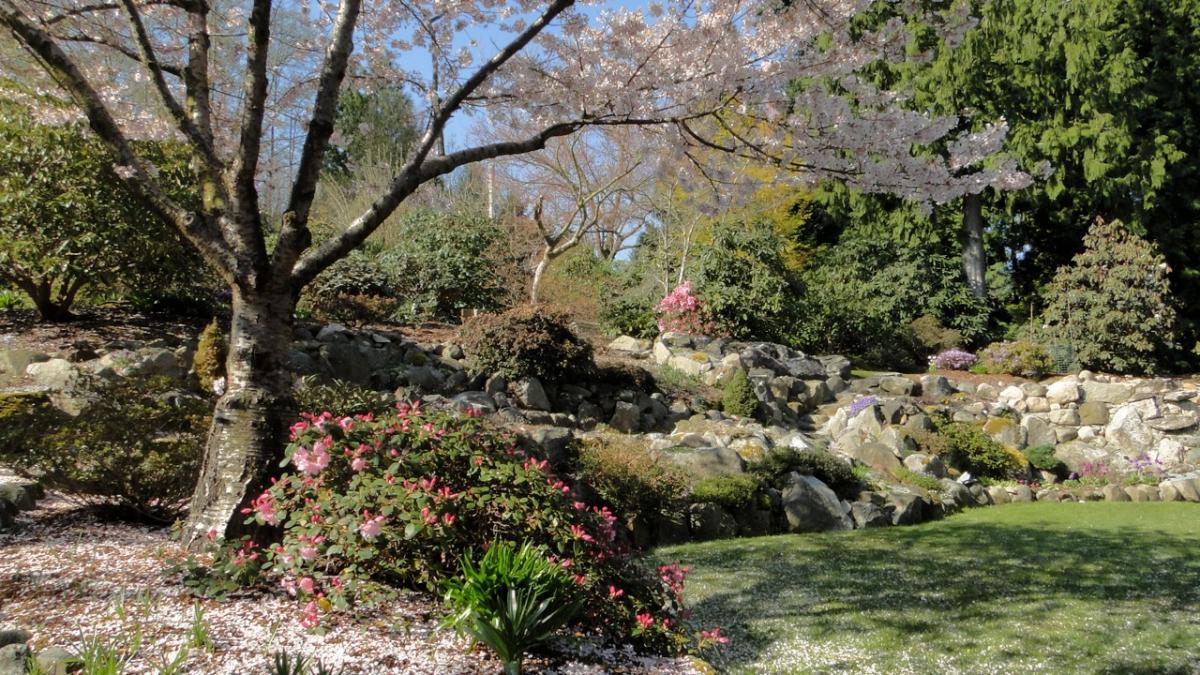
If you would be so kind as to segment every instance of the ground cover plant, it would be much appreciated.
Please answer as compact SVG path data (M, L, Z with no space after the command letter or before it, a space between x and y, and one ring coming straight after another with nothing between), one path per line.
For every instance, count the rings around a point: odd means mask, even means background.
M1195 647L1200 641L1200 625L1194 620L1200 599L1200 525L1194 505L1183 503L1098 503L1026 504L975 510L917 527L859 530L855 532L718 541L661 548L653 554L690 567L687 603L696 621L722 625L732 638L724 664L731 672L866 672L911 673L990 672L1189 673L1200 667Z

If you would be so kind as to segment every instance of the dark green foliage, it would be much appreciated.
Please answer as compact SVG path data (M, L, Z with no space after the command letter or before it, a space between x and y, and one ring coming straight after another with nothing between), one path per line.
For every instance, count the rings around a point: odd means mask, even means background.
M175 229L162 222L130 193L116 174L109 151L85 129L77 125L49 126L34 123L23 108L0 100L0 282L24 292L46 320L70 319L72 306L87 293L101 293L137 300L140 306L152 307L162 298L203 301L214 282L199 257ZM169 143L139 143L136 151L158 167L159 181L167 195L187 208L198 201L188 166L189 155L182 146Z
M396 88L367 92L356 90L345 91L338 97L335 130L340 141L329 146L324 158L326 175L339 179L348 177L355 170L366 164L394 168L402 165L416 137L416 129L412 103L403 90Z
M870 69L875 81L912 89L911 106L916 110L956 116L970 110L974 127L1003 117L1010 127L1003 151L1038 178L1028 189L1000 194L984 191L985 241L990 259L1000 264L1012 282L1008 310L1016 322L1036 316L1042 288L1078 251L1085 232L1096 216L1121 220L1162 249L1171 268L1169 273L1182 320L1177 328L1187 349L1194 343L1195 322L1200 316L1200 237L1195 236L1200 210L1200 90L1193 85L1200 62L1200 4L1193 0L1082 0L1048 3L1037 0L971 0L946 5L956 12L964 4L979 21L955 49L938 49L931 60L914 59L893 65L878 64ZM857 197L858 204L815 215L831 222L833 231L850 223L865 224L877 235L955 243L963 216L960 200L938 207L927 217L913 205L890 197ZM904 3L875 3L871 16L884 21ZM921 20L907 16L910 25Z
M570 620L580 609L572 576L562 567L547 560L547 553L543 548L524 543L518 549L510 542L500 541L490 546L477 563L470 554L463 557L461 576L450 578L446 583L445 599L453 614L447 622L491 648L503 662L505 675L519 675L524 654L547 639Z
M948 422L943 420L937 423L935 432L915 432L914 436L923 451L943 458L948 465L970 473L977 478L988 478L1005 479L1019 477L1026 467L1020 453L1006 448L989 437L979 425L962 422Z
M760 477L765 484L781 489L786 486L789 474L793 472L817 477L842 498L853 497L861 486L849 463L822 449L801 450L789 447L777 447L769 452L764 460L751 466L752 473Z
M419 209L408 213L389 231L391 244L387 249L376 245L357 249L330 267L305 292L302 303L321 319L356 322L444 320L457 322L465 310L494 310L499 308L503 290L498 283L497 259L488 252L500 241L502 233L495 223L485 218L465 213L438 213L429 209Z
M480 315L469 320L463 327L464 349L476 369L488 373L499 373L511 379L533 376L545 382L559 382L590 373L595 370L591 345L572 331L565 316L542 307L521 306L497 315Z
M694 503L714 503L735 511L744 508L753 503L762 486L758 476L747 474L739 474L702 479L693 485L689 500Z
M629 335L637 338L648 339L654 338L658 333L657 321L651 302L623 296L606 296L601 299L599 320L605 334L614 337L622 335Z
M11 458L28 454L33 448L38 430L45 430L62 422L65 415L53 407L48 396L44 394L0 393L0 457Z
M1054 446L1048 445L1041 445L1027 448L1023 452L1024 456L1035 469L1052 472L1056 472L1064 466L1062 462L1055 455L1055 450Z
M784 257L784 244L769 223L720 223L714 226L709 239L697 245L698 265L690 276L696 287L696 294L704 304L704 319L714 321L720 333L743 339L752 339L788 343L792 341L792 330L801 317L795 311L799 289Z
M1166 261L1154 246L1134 234L1119 221L1108 223L1098 219L1084 238L1084 250L1075 256L1070 265L1059 269L1046 292L1048 301L1044 317L1046 335L1056 342L1068 345L1081 367L1120 373L1139 373L1156 372L1174 337L1175 312L1172 304Z
M579 450L577 477L621 518L629 530L649 526L656 518L673 516L681 513L683 500L687 487L687 479L680 471L665 463L656 461L650 454L641 440L625 436L607 435L602 437L584 439Z
M47 488L62 490L96 506L115 509L118 513L157 522L172 522L182 511L195 486L211 409L206 399L178 390L178 383L166 378L136 379L127 377L85 393L93 402L77 417L54 413L39 403L14 419L24 430L19 439L8 439L2 459L21 472L37 477Z
M759 402L754 393L753 388L744 369L737 367L722 388L722 411L727 414L741 417L752 418L757 414Z
M494 222L480 215L469 213L440 213L430 209L419 209L406 214L398 228L390 234L393 245L380 256L380 263L394 283L401 303L395 318L407 321L435 319L458 321L466 310L494 311L499 308L503 290L498 283L497 262L488 252L501 241L503 232Z
M221 330L217 319L213 319L202 332L193 358L193 369L203 390L207 392L213 391L213 385L216 380L223 376L228 348L227 341Z
M316 414L327 412L341 416L383 412L392 406L392 396L388 393L383 393L343 380L324 380L314 376L305 376L301 381L295 392L297 407L300 411Z
M816 253L809 267L800 275L804 285L800 314L804 317L794 328L799 347L807 352L846 354L866 364L909 370L924 368L926 357L938 348L926 342L949 342L956 336L968 344L986 336L989 311L988 303L972 295L965 283L956 257L918 248L904 247L880 239L850 238Z

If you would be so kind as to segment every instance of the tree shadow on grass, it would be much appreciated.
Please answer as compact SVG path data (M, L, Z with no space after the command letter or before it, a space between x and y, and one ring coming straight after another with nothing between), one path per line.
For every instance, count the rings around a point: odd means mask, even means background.
M836 642L859 636L880 649L918 647L923 657L934 663L961 661L960 656L980 652L1002 662L1034 651L1061 665L1059 672L1108 672L1200 672L1200 523L1194 538L1136 526L1090 529L1036 521L987 523L952 519L934 525L833 535L786 536L697 546L688 550L686 563L730 582L692 606L699 623L725 625L736 638L726 664L733 669L749 668L775 641L800 638L806 645ZM1117 654L1113 648L1118 632L1143 631L1164 647L1161 653Z

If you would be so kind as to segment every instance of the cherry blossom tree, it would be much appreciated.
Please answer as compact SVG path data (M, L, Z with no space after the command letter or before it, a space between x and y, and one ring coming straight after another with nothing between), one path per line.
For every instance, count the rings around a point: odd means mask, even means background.
M839 177L863 188L941 202L990 186L1013 188L1027 179L1011 167L986 166L963 177L960 167L979 164L1001 146L1006 126L1000 119L978 132L949 140L950 155L928 158L914 148L948 137L959 120L927 117L897 105L903 95L871 87L855 73L880 59L906 59L904 25L897 20L865 33L850 20L870 3L865 0L662 0L643 11L574 6L574 0L324 0L287 3L259 0L0 0L0 22L30 57L20 63L5 59L0 76L20 81L20 96L49 120L80 114L109 149L121 180L164 222L182 233L233 292L226 393L218 402L186 530L190 540L212 529L232 537L241 528L238 510L260 493L284 446L293 407L286 361L298 292L322 271L365 241L418 187L472 163L541 150L551 141L590 127L655 125L670 133L677 152L706 148L788 169L798 180ZM332 132L339 94L350 82L399 86L419 82L430 104L424 130L389 185L336 234L317 242L309 231L310 209ZM172 136L188 145L202 200L198 208L185 208L163 189L153 163L137 152L131 139L148 135ZM260 203L265 131L297 119L304 135L281 212L266 212ZM445 154L437 150L449 120L474 108L501 126L532 129L523 139L489 140ZM956 41L971 23L964 17L941 27L947 44ZM485 27L496 48L489 57L469 40ZM410 63L436 63L436 84Z

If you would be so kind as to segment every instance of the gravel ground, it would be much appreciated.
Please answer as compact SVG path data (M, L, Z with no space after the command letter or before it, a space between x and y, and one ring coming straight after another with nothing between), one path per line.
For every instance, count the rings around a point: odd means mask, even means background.
M326 635L311 634L299 626L300 605L283 595L248 593L223 600L196 600L178 581L162 571L184 554L165 529L102 521L75 505L52 494L34 510L20 514L15 530L0 535L0 627L29 630L35 652L55 645L76 652L84 640L96 637L126 653L125 673L158 673L190 642L197 605L213 647L188 649L183 672L213 674L265 673L273 653L281 650L306 656L349 673L496 673L501 665L486 652L438 626L442 612L430 596L407 592L377 611L329 616ZM689 660L640 656L627 648L608 647L574 640L526 661L528 672L541 673L696 673Z

